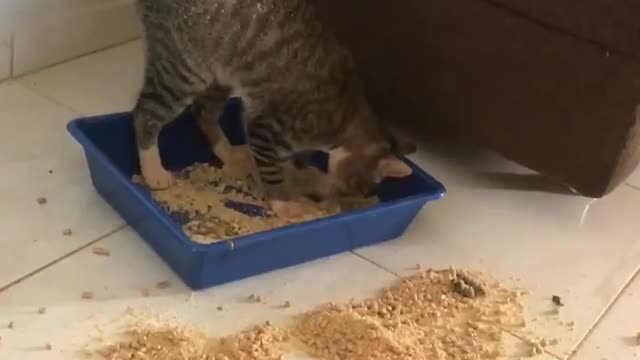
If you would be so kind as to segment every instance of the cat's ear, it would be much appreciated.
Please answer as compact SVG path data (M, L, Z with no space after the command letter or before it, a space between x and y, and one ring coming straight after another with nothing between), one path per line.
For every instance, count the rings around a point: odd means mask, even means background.
M411 175L413 171L412 168L403 161L399 159L394 156L386 156L379 160L377 168L377 171L380 177L385 178L400 178L405 177Z

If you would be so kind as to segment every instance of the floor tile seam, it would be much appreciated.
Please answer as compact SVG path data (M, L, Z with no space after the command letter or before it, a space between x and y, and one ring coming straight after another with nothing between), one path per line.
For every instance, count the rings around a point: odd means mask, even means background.
M579 352L583 347L593 333L607 316L624 295L626 292L640 276L640 266L638 266L632 275L625 284L619 291L612 299L599 315L584 335L576 345L567 358L567 360L575 360Z
M14 79L13 82L17 85L31 93L36 96L52 104L63 108L68 111L72 112L76 116L82 116L83 114L82 112L77 110L73 107L54 97L40 90L35 86L30 85L19 79Z
M8 80L17 80L21 79L25 77L32 76L41 72L49 70L52 68L74 61L75 61L98 54L102 52L111 50L115 48L129 44L140 40L142 38L139 36L128 40L120 41L110 45L84 53L49 64L45 66L36 68L32 70L25 72L17 76L9 78Z
M41 273L46 270L79 253L86 249L91 247L117 233L127 228L128 224L121 224L121 225L110 231L94 239L79 247L68 252L53 260L8 283L5 285L0 286L0 295L4 292L13 287Z
M355 250L350 251L350 252L360 259L365 261L372 265L379 268L388 273L395 276L395 277L399 278L403 277L400 274L388 268L369 258L361 254Z
M630 188L636 190L640 191L640 186L637 186L631 183L627 182L623 184Z

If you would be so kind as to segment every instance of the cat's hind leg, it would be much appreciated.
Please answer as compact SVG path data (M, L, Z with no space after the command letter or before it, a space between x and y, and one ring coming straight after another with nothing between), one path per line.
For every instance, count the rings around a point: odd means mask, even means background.
M291 189L287 188L284 168L285 162L289 161L293 153L293 148L281 136L281 132L277 130L276 122L273 117L260 115L249 119L247 126L247 132L248 142L255 161L263 191L271 209L281 218L290 219L298 218L305 214L303 203L293 200Z
M197 98L194 102L194 108L197 118L197 122L200 128L206 136L210 144L215 155L223 162L225 171L229 176L237 178L246 178L255 167L254 161L248 146L242 145L232 146L225 135L220 126L220 118L223 112L226 101L231 93L231 88L215 83L208 87L206 91Z
M194 98L206 88L208 81L200 75L186 63L178 61L171 57L165 57L148 54L145 72L144 84L133 112L133 120L141 171L147 185L153 189L163 189L169 187L172 183L172 174L163 167L158 147L158 136L163 127L170 122L192 102Z

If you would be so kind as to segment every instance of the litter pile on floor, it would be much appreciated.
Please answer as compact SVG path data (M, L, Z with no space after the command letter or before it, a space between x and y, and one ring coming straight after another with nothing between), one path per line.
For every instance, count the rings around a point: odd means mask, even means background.
M183 230L195 242L209 244L235 237L264 231L290 224L290 220L279 218L269 210L265 203L258 186L250 175L245 179L230 178L221 168L206 164L197 164L183 170L176 178L172 188L152 192L152 196L169 212L178 218L183 224ZM306 208L305 215L294 222L303 222L336 214L340 212L374 205L377 201L376 197L364 198L338 198L329 196L329 185L325 175L313 168L301 169L287 168L286 175L295 194L302 199L308 197L324 199L317 202L309 200L304 203ZM144 181L140 178L135 176L134 181L140 183Z
M380 360L456 359L467 360L484 360L497 359L504 355L503 331L510 329L521 329L527 327L522 302L523 292L505 288L500 283L481 273L462 272L451 269L443 271L426 271L402 279L373 298L341 304L329 304L295 317L291 323L281 329L266 324L241 334L222 339L216 339L178 327L136 327L128 332L126 340L98 352L107 360L194 360L198 359L225 360L281 360L287 349L295 348L317 359ZM541 354L550 341L528 343L531 355Z
M179 327L139 325L132 328L126 335L128 341L102 349L98 352L104 359L115 360L228 360L236 359L251 360L280 360L283 354L280 346L287 338L277 329L265 324L237 335L221 339L213 339L199 332Z

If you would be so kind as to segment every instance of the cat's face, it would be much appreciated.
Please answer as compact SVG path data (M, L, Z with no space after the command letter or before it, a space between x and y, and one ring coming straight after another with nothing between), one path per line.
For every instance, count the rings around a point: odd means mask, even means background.
M415 145L408 143L402 143L392 152L389 144L373 144L364 149L349 151L344 147L340 147L330 152L329 159L329 173L338 192L343 195L371 195L381 181L385 178L402 178L412 174L413 169L395 155L406 155L416 151Z

